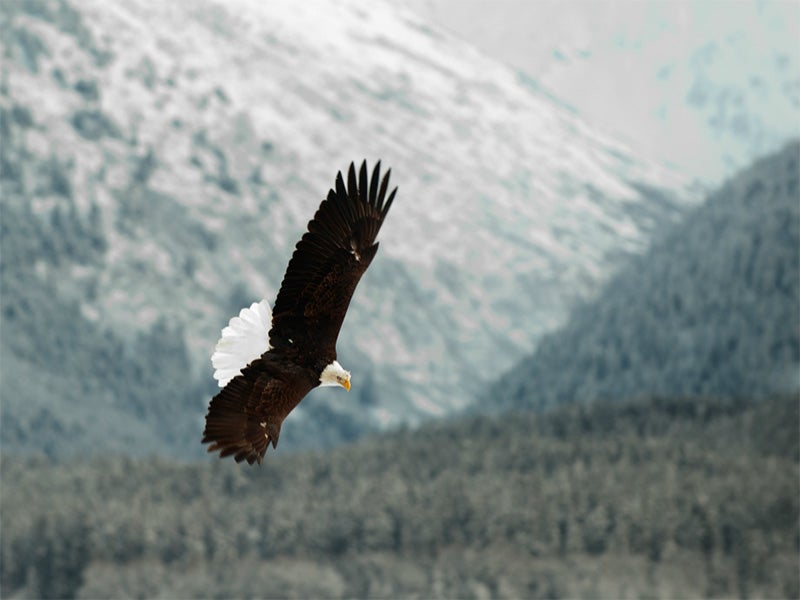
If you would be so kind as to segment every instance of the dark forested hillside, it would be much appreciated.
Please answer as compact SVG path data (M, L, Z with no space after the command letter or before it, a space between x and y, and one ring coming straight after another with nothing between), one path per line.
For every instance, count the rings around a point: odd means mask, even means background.
M655 241L651 249L611 282L597 300L576 310L565 327L542 340L535 353L512 369L486 399L485 406L539 408L568 402L659 395L709 394L719 396L756 396L775 393L798 393L800 379L800 143L792 143L781 152L762 160L725 184L680 224Z
M2 563L0 573L2 597L476 597L798 597L798 404L794 398L766 400L760 403L692 398L573 406L543 416L525 414L494 418L481 417L397 433L324 454L272 455L263 468L246 469L225 460L192 465L124 458L52 464L43 461L4 458L2 465Z

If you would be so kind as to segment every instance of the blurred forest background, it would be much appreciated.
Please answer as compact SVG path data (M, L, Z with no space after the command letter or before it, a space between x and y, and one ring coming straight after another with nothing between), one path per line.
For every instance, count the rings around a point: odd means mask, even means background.
M696 397L634 401L565 408L540 417L524 413L424 426L416 431L397 432L324 454L314 452L267 460L262 469L242 469L228 463L195 464L111 458L64 465L4 458L2 567L3 597L191 597L195 598L256 597L507 597L518 598L633 597L798 597L797 398L718 400Z
M754 97L795 108L783 138L767 127L736 138L773 151L749 164L730 162L753 148L730 145L727 177L701 181L610 137L531 75L513 70L423 18L383 3L313 2L163 4L141 1L10 0L0 3L0 186L0 597L11 598L181 597L374 597L553 598L800 597L800 196L799 57L790 51L772 55L780 75L739 92L725 85L725 102L703 104L703 111L737 109L759 123ZM199 443L206 404L215 391L207 356L227 318L262 295L272 299L290 252L336 170L365 155L383 157L401 189L378 256L356 295L339 343L339 357L356 379L350 396L314 392L287 421L280 447L257 469L206 457ZM721 41L711 56L728 56Z

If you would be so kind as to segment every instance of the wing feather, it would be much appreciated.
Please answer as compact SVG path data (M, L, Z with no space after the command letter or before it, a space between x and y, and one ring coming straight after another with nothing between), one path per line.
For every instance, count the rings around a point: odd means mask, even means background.
M366 162L363 162L359 171L359 189L364 190L367 195L367 202L369 202L369 192L368 173L366 165Z
M377 205L379 212L382 212L385 195L388 187L388 183L391 173L391 169L388 169L381 184L377 199Z
M394 200L397 189L396 187L390 194L383 207L381 207L381 219L385 218L386 215Z
M270 351L243 370L241 375L234 377L212 400L209 406L202 443L209 443L208 452L219 451L220 457L233 456L237 463L245 460L250 464L256 462L260 464L270 444L277 447L282 421L312 387L301 379L287 380L272 376L269 367L269 358L274 358L274 354Z
M314 349L315 354L322 352L335 354L335 343L354 290L378 248L375 241L397 188L390 195L388 203L384 204L389 183L390 169L381 180L379 161L368 178L367 162L363 162L357 175L355 165L351 163L346 180L341 172L337 174L334 185L308 225L308 229L297 245L290 261L274 306L272 326L269 335L271 345L276 348L286 347L290 339Z
M375 166L373 170L372 176L369 188L369 203L374 206L380 206L377 202L377 197L379 185L380 175L380 161L378 161Z

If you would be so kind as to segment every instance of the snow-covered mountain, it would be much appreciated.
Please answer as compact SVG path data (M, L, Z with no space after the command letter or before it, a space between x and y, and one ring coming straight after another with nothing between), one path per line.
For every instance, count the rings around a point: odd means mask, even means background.
M800 3L790 0L691 0L602 1L520 0L411 0L410 5L427 18L472 42L478 49L523 71L531 79L567 101L594 124L624 137L651 157L666 161L713 186L765 153L777 150L789 139L800 134Z
M352 371L355 397L315 391L291 419L299 428L320 404L366 428L414 421L463 408L483 386L532 348L539 336L562 322L572 301L593 294L619 263L620 256L643 248L650 234L700 197L689 180L592 128L568 108L519 78L516 72L415 16L384 2L199 1L174 3L145 0L63 0L53 3L3 2L4 49L0 101L3 114L3 203L29 207L43 220L67 204L97 227L106 242L99 264L36 261L29 267L60 299L79 302L82 317L129 340L163 321L185 336L192 356L192 376L210 380L209 356L220 330L238 308L262 297L273 301L291 251L340 168L360 159L382 159L400 190L380 237L381 250L357 291L339 341L339 360ZM208 397L198 397L195 418L202 419Z

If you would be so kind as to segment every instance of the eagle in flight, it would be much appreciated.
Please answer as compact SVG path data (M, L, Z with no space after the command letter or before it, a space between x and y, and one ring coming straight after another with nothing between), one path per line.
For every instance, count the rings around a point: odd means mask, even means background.
M238 462L261 463L270 443L277 447L282 421L312 389L318 386L340 386L350 390L350 374L337 361L336 340L356 286L376 254L379 245L375 240L396 194L397 187L387 197L390 169L381 180L379 161L369 177L365 160L358 173L351 162L346 186L341 171L337 175L336 182L308 225L308 230L297 244L286 271L271 314L265 300L243 309L223 330L212 357L214 376L222 390L210 401L202 443L209 443L208 452L220 451L220 457L231 456Z

